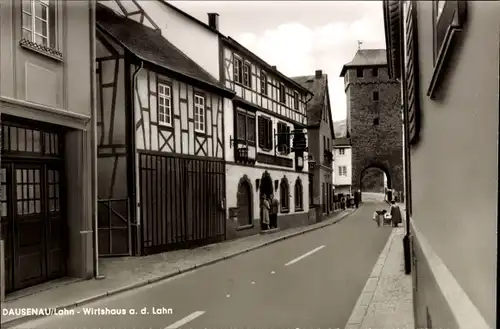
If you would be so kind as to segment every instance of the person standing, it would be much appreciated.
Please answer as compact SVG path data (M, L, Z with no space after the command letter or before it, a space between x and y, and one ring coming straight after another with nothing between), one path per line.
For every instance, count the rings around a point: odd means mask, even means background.
M391 204L390 213L393 227L398 227L398 224L402 222L402 218L400 209L399 207L394 200L390 202L392 203Z
M268 230L270 222L269 213L270 206L265 194L264 193L261 197L261 225L262 225L261 229L264 230Z
M274 195L270 195L270 213L269 211L270 219L270 228L277 228L277 221L279 205L279 201L275 197Z
M358 208L359 208L360 198L360 192L359 190L354 193L354 199L355 207Z

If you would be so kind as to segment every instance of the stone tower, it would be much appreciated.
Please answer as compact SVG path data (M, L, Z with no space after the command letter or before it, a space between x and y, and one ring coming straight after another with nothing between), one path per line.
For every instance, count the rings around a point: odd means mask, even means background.
M395 80L389 78L385 49L359 49L355 55L352 61L344 65L340 76L344 78L344 86L347 104L347 134L351 137L352 149L352 190L361 189L361 181L366 170L372 168L381 169L387 176L387 187L400 191L404 191L403 162L403 137L400 84Z

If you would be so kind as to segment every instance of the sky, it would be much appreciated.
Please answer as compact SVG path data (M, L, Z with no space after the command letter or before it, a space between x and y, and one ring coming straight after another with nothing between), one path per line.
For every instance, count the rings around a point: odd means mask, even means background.
M276 65L278 70L289 77L314 74L316 70L321 70L328 75L329 91L334 122L346 118L346 105L343 79L339 77L342 66L351 61L358 48L358 40L362 42L361 49L385 48L382 1L168 1L203 22L208 22L207 13L219 13L219 32L235 39L271 65Z

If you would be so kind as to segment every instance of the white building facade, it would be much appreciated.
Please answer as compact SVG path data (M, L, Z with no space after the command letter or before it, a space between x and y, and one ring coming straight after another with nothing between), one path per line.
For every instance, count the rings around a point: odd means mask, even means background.
M334 170L334 181L335 195L340 193L344 194L351 193L352 173L352 162L351 153L350 138L336 138L333 142Z
M260 230L260 196L273 194L280 201L278 220L278 227L283 228L305 225L309 222L308 177L307 152L293 151L299 139L307 144L307 131L306 102L311 93L306 89L285 76L231 38L223 38L222 60L223 72L223 81L228 89L235 91L236 95L233 101L232 111L227 107L225 113L226 192L228 212L227 239L255 233Z

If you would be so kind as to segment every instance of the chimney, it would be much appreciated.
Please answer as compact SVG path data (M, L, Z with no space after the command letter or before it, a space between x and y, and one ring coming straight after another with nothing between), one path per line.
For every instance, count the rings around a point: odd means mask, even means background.
M315 77L316 79L320 79L322 76L322 70L316 70L315 73Z
M212 28L218 31L219 29L219 14L217 13L208 13L208 25Z
M273 65L272 68L273 70L277 70L277 66L275 65Z

